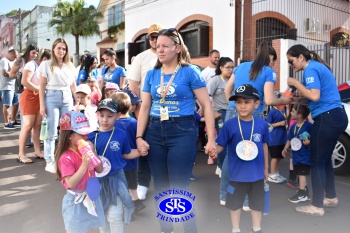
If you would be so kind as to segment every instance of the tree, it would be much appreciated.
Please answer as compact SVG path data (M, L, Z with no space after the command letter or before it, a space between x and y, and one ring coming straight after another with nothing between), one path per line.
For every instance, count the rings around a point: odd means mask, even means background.
M13 10L4 15L7 17L11 17L16 15L20 12L17 10Z
M100 35L99 26L97 20L102 19L103 17L102 13L97 11L95 7L91 4L89 7L85 7L85 0L75 0L71 3L66 1L57 3L57 9L53 13L53 19L49 21L49 26L51 27L55 26L57 34L62 35L71 34L75 37L76 53L75 51L76 61L80 60L79 59L79 37L87 37L95 35Z

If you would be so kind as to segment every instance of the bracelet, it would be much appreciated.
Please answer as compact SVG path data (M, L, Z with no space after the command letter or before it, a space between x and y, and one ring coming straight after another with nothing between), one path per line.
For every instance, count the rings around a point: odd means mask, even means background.
M143 138L143 136L138 136L137 135L136 140L139 138Z

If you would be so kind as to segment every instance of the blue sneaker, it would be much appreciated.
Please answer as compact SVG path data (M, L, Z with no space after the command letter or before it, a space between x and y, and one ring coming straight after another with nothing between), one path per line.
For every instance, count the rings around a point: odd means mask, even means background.
M15 129L15 125L14 127L12 123L8 123L4 125L4 129Z
M21 123L19 123L16 121L15 121L11 124L15 127L21 127Z
M191 175L190 180L192 180L193 181L199 179L197 177L192 174Z

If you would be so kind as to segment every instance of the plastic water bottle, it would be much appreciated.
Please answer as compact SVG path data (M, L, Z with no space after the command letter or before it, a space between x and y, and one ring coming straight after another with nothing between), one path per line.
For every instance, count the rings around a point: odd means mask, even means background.
M96 167L101 163L101 160L96 157L92 150L91 146L85 140L81 139L77 142L78 149L81 155L82 155L88 151L90 156L90 161L89 166L90 170L92 170Z
M222 128L224 123L222 119L219 119L218 122L219 129L221 129Z
M46 117L43 117L42 120L40 132L40 140L46 140L47 132L47 121Z
M294 92L296 91L296 89L293 85L292 87L288 87L288 88L283 94L283 96L290 97L292 97ZM283 104L280 105L279 106L278 104L277 109L282 110L284 109L285 105Z
M264 197L264 206L263 215L267 215L270 211L270 197L269 184L265 182L264 185L264 192L265 190Z

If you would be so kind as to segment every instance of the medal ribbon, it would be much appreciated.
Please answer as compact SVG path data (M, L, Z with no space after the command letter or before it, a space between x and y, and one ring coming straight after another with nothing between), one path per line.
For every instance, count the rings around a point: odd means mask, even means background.
M111 134L108 140L103 153L102 156L103 158L104 156L106 151L109 144L114 133L114 128L115 130L114 126ZM94 145L96 151L97 153L96 144L98 135L98 131L95 136Z
M287 119L286 114L282 111L275 107L274 108L280 112L284 117L286 119Z
M243 136L242 130L240 122L240 119L238 115L238 123L241 136L243 141L245 140ZM250 141L252 141L252 137L254 128L254 117L252 117L252 128L250 137Z
M160 101L161 102L159 103L164 103L165 100L165 98L172 83L180 67L180 64L178 64L168 83L164 92L164 71L162 66L161 71L161 78L160 82L161 88L161 93L162 97ZM163 104L163 108L164 106L164 104Z
M82 156L80 156L80 154L72 148L70 146L69 150L70 150L76 154L77 156L78 154L78 156L82 161ZM91 176L89 167L88 169L88 176L90 177Z
M305 119L299 128L297 132L296 133L297 124L295 125L294 132L294 137L296 138L300 130L305 122Z

